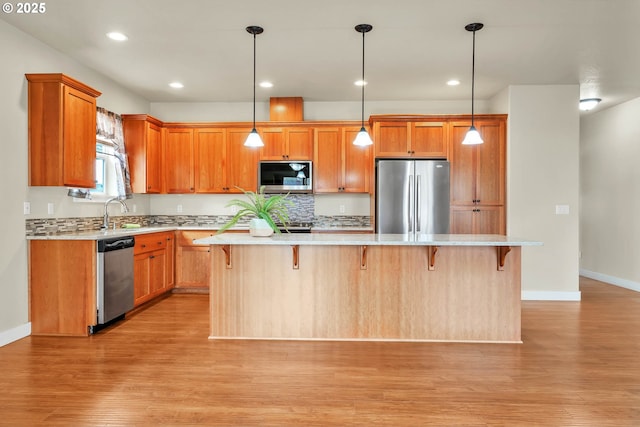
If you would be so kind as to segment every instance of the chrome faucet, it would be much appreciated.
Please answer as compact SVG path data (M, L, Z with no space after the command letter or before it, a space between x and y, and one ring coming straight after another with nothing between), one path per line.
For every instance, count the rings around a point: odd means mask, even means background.
M129 212L129 211L128 207L124 201L124 199L120 197L114 197L107 200L104 205L104 208L103 223L101 227L101 230L107 230L109 227L109 222L108 205L113 201L117 201L124 207L124 211L125 213Z

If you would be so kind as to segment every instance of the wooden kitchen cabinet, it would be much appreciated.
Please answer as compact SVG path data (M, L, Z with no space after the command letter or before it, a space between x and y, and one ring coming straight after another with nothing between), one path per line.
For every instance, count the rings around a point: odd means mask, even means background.
M163 153L162 144L162 122L148 115L123 115L123 129L130 170L132 189L134 193L163 193L163 166L162 157Z
M251 130L250 128L227 128L226 174L227 181L225 187L225 192L232 193L241 193L241 189L253 191L257 191L257 168L260 150L255 147L245 147L244 143Z
M366 193L371 191L372 159L372 147L362 147L353 145L353 141L360 128L356 127L340 127L316 128L314 132L314 193L335 193L339 192L352 193Z
M312 160L313 154L313 130L309 127L262 127L259 131L265 145L260 150L260 160Z
M211 259L210 246L206 245L196 245L192 243L194 239L204 238L215 235L215 231L186 230L176 231L176 276L175 288L195 291L208 292L211 272Z
M95 188L96 134L96 99L102 93L64 74L25 74L28 81L29 141L29 186L64 186L84 188Z
M374 121L374 142L376 158L447 158L449 127L447 121L419 120L412 121L408 119L395 121Z
M174 247L174 232L163 232L159 233L142 234L135 236L134 259L134 305L138 306L170 290L173 285L174 257L173 249Z
M195 169L194 173L196 193L226 193L227 183L226 165L227 161L226 155L227 149L226 128L199 128L194 130L194 161Z
M454 206L451 208L450 223L450 234L506 234L505 217L505 211L504 206L478 206Z
M182 194L195 192L194 167L194 129L187 127L179 127L177 128L164 128L164 165L165 187L167 193L173 193Z
M32 335L50 335L83 336L89 335L89 327L97 324L96 280L97 268L97 245L95 240L31 240L29 244L29 312Z
M469 230L473 233L502 234L506 233L504 205L505 205L505 157L506 135L506 118L501 116L493 119L481 119L474 122L484 141L481 145L462 145L462 141L470 125L470 121L456 121L451 123L450 157L451 167L450 183L451 193L451 233L463 233L455 230Z

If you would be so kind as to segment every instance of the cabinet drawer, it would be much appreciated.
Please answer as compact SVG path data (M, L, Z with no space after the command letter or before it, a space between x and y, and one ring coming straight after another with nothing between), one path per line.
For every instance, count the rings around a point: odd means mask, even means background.
M171 233L153 233L149 234L144 234L135 236L135 241L134 254L144 253L160 249L165 249L167 245L167 239L171 237Z

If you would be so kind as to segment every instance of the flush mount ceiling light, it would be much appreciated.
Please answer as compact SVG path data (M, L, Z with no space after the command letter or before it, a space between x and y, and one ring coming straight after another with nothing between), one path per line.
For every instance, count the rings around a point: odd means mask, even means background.
M462 144L467 145L471 145L482 144L483 140L474 125L474 106L475 84L475 33L483 28L483 23L472 23L465 26L465 29L473 33L472 66L472 88L471 111L472 109L471 125L462 143Z
M358 80L353 83L357 86L363 86L367 85L367 82L362 80Z
M599 98L587 98L585 99L581 99L579 103L579 109L582 111L587 111L591 110L597 106L601 101L601 99Z
M125 34L118 32L110 32L105 35L111 39L117 41L124 41L128 40L128 38Z
M184 85L182 83L178 82L172 82L168 84L171 88L178 89L184 88Z
M259 83L260 87L265 88L272 88L274 86L273 83L272 83L268 81L264 81Z
M451 86L455 86L460 85L460 81L456 79L451 79L447 81L447 85Z
M361 90L361 128L352 144L359 146L368 146L374 144L370 136L367 132L364 126L364 93L366 82L364 73L365 69L365 33L366 33L372 30L372 26L368 24L360 24L354 27L357 32L362 33L362 78L360 82Z
M264 144L256 129L255 123L256 99L256 35L263 33L263 28L258 26L249 26L245 28L247 32L253 35L253 127L244 144L244 146L251 147L260 147L264 146Z

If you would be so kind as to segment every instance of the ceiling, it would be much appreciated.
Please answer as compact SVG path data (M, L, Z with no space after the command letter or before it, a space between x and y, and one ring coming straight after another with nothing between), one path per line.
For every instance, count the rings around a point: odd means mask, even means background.
M152 102L217 102L251 101L253 94L253 36L244 30L249 25L264 26L264 33L257 36L257 81L270 80L275 86L270 89L257 88L258 102L272 97L301 96L307 101L360 101L361 89L353 84L361 75L362 36L353 27L365 22L374 26L366 36L366 99L379 101L418 100L469 100L471 89L472 34L463 28L470 22L482 22L486 26L476 34L476 99L488 99L509 85L545 85L580 84L581 97L602 97L602 109L640 96L640 40L635 26L640 12L639 0L542 0L530 1L496 0L246 0L225 1L219 0L57 0L46 2L46 12L38 15L3 13L1 19L101 73ZM115 43L104 35L111 31L123 31L130 39ZM168 86L168 82L181 81L185 87L176 91ZM450 78L460 79L461 85L453 87L445 85Z

